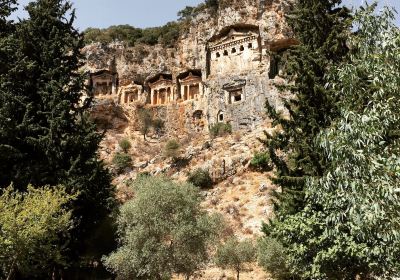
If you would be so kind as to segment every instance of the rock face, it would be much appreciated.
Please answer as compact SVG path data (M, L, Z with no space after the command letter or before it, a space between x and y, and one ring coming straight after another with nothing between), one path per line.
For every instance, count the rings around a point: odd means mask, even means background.
M294 0L221 0L219 10L206 10L195 17L177 43L176 48L166 48L159 45L153 46L137 45L133 47L126 47L121 43L114 43L107 46L96 44L88 45L84 50L87 59L86 70L90 72L91 82L98 90L94 92L97 99L111 99L130 116L136 116L134 111L145 106L165 122L167 131L172 134L206 133L210 125L220 122L230 123L234 130L242 129L252 130L265 119L265 102L268 102L279 110L283 109L280 101L282 96L275 87L277 68L272 59L271 52L277 52L295 43L285 21L285 15L293 5ZM129 127L137 127L137 118L129 118ZM108 76L111 81L104 81Z

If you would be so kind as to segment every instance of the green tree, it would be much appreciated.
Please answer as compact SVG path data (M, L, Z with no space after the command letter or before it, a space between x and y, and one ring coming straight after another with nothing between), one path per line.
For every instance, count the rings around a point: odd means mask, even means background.
M215 261L218 266L222 268L229 268L235 271L237 276L237 280L241 279L240 278L240 273L243 269L245 264L253 262L255 260L256 252L255 248L251 240L245 240L240 242L236 237L232 237L218 247L217 252L215 257Z
M60 241L67 238L68 232L72 226L71 211L67 210L66 205L77 197L68 195L63 187L52 188L48 187L36 189L29 185L25 194L17 191L11 186L3 190L0 199L0 279L14 279L18 275L25 277L49 277L50 275L43 274L52 270L56 266L65 266L66 262L62 252L65 248L60 245Z
M187 279L208 260L208 251L221 226L221 218L217 216L211 216L200 208L201 198L197 189L190 184L177 184L167 179L147 176L141 176L133 183L135 194L135 198L121 206L120 213L117 221L118 227L120 246L114 253L104 259L105 266L117 275L119 279L170 279L173 273L184 275Z
M348 42L352 50L347 63L330 69L328 86L343 96L340 106L340 117L316 138L316 142L330 162L325 174L319 178L310 177L307 181L305 207L300 213L291 216L277 226L275 231L286 248L290 267L293 273L305 279L394 279L400 275L399 259L400 255L400 199L399 194L400 172L400 115L399 111L400 101L400 33L398 28L393 25L393 14L387 9L380 16L374 15L375 5L362 10L355 16L355 26L360 27Z
M203 189L211 188L213 185L213 181L210 175L208 170L201 169L197 169L193 172L189 173L189 175L187 181L195 186L200 188Z
M29 183L37 186L50 185L64 185L68 194L80 193L77 199L72 202L73 215L80 224L72 230L72 238L74 246L70 248L71 255L75 256L81 253L84 248L82 244L90 235L90 230L108 214L113 203L113 188L110 183L110 175L98 157L97 153L102 136L87 116L87 110L91 102L90 98L82 102L85 91L84 82L85 78L78 70L84 60L81 51L84 42L78 31L73 27L75 15L68 1L56 0L37 0L27 5L28 18L14 25L10 35L0 40L1 61L7 61L7 71L0 70L0 186L6 186L13 182L16 189L23 191Z
M163 131L165 127L165 122L162 120L158 118L157 118L152 121L152 127L153 127L155 131L159 138L161 136Z
M212 138L221 137L225 136L232 133L232 127L230 124L226 123L217 123L210 126L209 131Z
M194 11L195 11L195 7L187 6L185 8L179 11L177 15L178 15L180 21L189 20L190 20L193 15Z
M121 149L122 149L124 153L127 153L132 146L130 140L127 138L123 138L123 139L119 141L119 145Z
M290 270L287 264L287 258L285 249L281 243L277 240L269 237L262 237L259 241L257 245L258 253L258 262L260 266L270 273L273 279L280 280L293 280L299 278L291 275Z
M268 153L269 152L257 152L254 156L250 163L250 166L254 169L260 171L271 171L270 157Z
M145 142L146 140L146 136L150 129L152 125L153 121L153 117L151 113L148 109L143 108L139 110L138 114L140 127L140 131L143 135Z
M174 139L172 139L167 142L164 148L164 156L168 158L172 158L174 160L178 159L178 158L180 154L180 145L178 141Z
M130 155L125 153L121 153L119 152L115 154L112 160L113 165L114 165L117 172L119 174L123 173L126 169L132 166L132 159Z
M273 125L280 130L274 134L266 133L265 145L276 169L274 183L282 188L277 207L279 217L292 214L302 209L304 196L303 190L307 176L323 176L326 164L326 158L321 150L314 142L315 136L324 128L328 127L338 114L337 97L330 89L325 88L326 81L324 77L328 69L334 65L340 63L348 52L346 42L349 32L350 17L349 12L345 7L338 7L342 0L301 0L296 2L294 9L288 16L288 21L299 44L288 49L284 54L284 73L289 85L283 88L293 93L294 97L288 100L283 101L289 116L283 115L272 106L267 103L267 111L269 116L273 121Z

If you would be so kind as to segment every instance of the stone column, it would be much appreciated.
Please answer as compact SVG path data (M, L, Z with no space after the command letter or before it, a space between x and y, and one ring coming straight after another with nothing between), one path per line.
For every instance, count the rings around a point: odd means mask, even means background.
M183 85L181 85L181 93L180 91L181 95L181 99L183 100L184 98L184 94L185 86Z
M154 91L155 90L151 89L151 97L150 104L153 105L155 104L153 104L154 96Z
M199 94L201 97L204 96L204 88L202 83L200 81L199 86Z

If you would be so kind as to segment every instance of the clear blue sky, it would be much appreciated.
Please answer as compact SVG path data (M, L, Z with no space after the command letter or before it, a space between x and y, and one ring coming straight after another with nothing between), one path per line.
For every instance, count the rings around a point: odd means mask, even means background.
M82 31L88 27L93 27L104 28L111 25L128 24L138 27L146 27L159 26L173 20L177 20L177 12L187 6L194 6L204 1L202 0L72 0L77 11L77 17L76 26ZM394 6L400 13L400 0L377 0L382 5ZM365 0L344 0L344 4L357 6L365 2ZM18 0L21 6L26 5L30 0ZM23 17L24 13L19 11L17 16ZM400 27L400 18L398 15L397 23Z

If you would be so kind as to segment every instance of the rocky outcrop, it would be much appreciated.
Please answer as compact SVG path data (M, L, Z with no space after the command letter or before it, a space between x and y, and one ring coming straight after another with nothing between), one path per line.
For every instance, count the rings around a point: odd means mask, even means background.
M282 96L274 86L276 73L271 73L271 64L270 51L278 51L295 43L285 20L285 14L292 8L294 0L221 0L219 11L207 10L194 17L174 48L166 48L160 45L152 46L138 44L133 47L127 47L121 42L116 42L109 45L93 44L85 47L84 52L88 61L84 69L92 73L104 69L109 69L111 73L118 73L118 97L110 96L129 115L135 116L136 106L132 106L133 97L125 92L137 86L142 86L135 96L147 105L156 116L161 116L167 125L167 131L173 134L206 133L210 125L220 122L230 123L234 130L252 130L266 118L264 112L265 102L268 102L279 110L283 110L281 99ZM181 79L186 73L199 75L201 79L200 85L196 90L196 97L187 99L184 94L190 94L191 88L182 86ZM152 89L152 84L157 78L169 80L168 88ZM136 119L129 119L129 127L138 127Z

